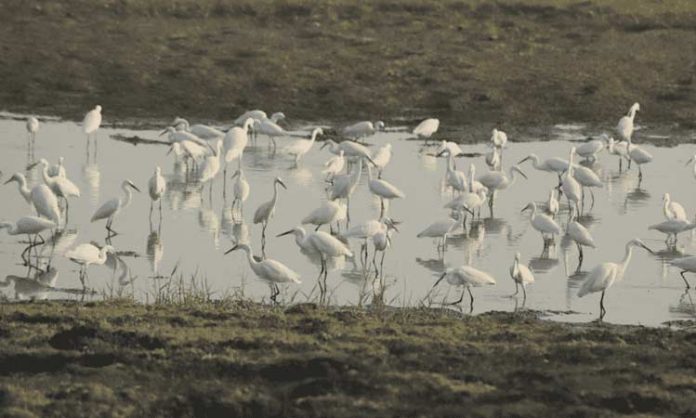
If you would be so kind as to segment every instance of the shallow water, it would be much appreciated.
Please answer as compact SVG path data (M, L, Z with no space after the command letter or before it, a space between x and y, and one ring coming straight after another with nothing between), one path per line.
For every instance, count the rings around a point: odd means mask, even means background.
M199 183L185 181L184 169L163 145L133 145L110 138L115 134L156 139L157 132L105 128L99 131L97 157L87 155L86 141L77 123L54 121L43 122L31 156L29 152L23 120L0 120L2 182L14 172L25 172L34 185L41 179L38 168L26 173L27 164L42 157L54 163L63 155L68 176L82 189L82 198L71 201L68 227L56 243L51 265L59 272L51 283L56 289L38 295L54 298L81 298L78 267L62 255L76 244L93 241L103 246L106 235L103 222L90 224L91 213L105 200L121 195L120 184L127 177L143 190L113 223L119 234L111 240L121 255L104 266L91 266L88 285L99 293L133 295L139 300L152 301L167 279L174 269L188 281L193 276L217 296L236 294L259 300L268 298L268 285L255 278L241 252L222 255L236 240L236 234L247 229L256 254L260 253L260 226L249 224L255 208L272 196L272 179L279 175L289 187L281 192L276 214L268 226L266 254L302 274L303 284L283 287L280 299L300 301L316 298L315 286L319 265L298 251L293 238L274 236L299 224L300 220L323 200L325 183L320 172L330 154L316 145L296 169L290 157L269 152L264 136L248 146L243 163L252 190L244 211L245 225L236 224L231 211L231 180L226 200L222 194L222 173L214 180L212 197ZM432 221L448 217L442 206L452 198L442 186L446 160L430 157L419 141L407 141L408 133L386 132L368 139L371 144L393 143L394 156L383 177L405 191L406 199L393 201L389 215L402 222L385 259L386 302L398 306L420 305L443 269L468 263L495 276L497 285L474 289L474 313L523 308L522 298L508 298L515 286L507 273L517 250L532 267L537 281L529 287L525 308L546 311L551 318L569 321L588 321L597 318L599 295L575 296L583 274L576 274L577 249L560 240L547 257L541 257L542 237L529 226L529 214L519 212L531 200L543 203L556 180L551 174L535 171L528 162L521 166L528 176L497 196L494 219L484 208L483 217L465 236L461 230L451 238L444 259L439 258L433 240L415 238ZM616 157L602 153L593 168L605 180L605 188L595 192L596 204L589 212L589 195L584 220L599 247L585 250L584 272L601 262L621 260L627 240L638 236L659 253L652 255L636 249L625 278L606 293L607 322L657 325L669 320L692 319L696 315L695 294L686 292L678 271L666 264L671 257L696 253L696 239L690 232L680 236L678 253L665 250L664 237L646 226L662 221L662 194L667 191L690 212L696 205L696 181L685 161L696 152L696 146L690 144L667 148L643 145L656 159L644 169L645 176L639 189L636 169L619 174ZM365 286L359 261L347 260L334 266L328 277L330 302L349 305L369 301L370 286ZM505 167L534 151L542 157L567 156L572 140L586 136L582 126L554 126L555 142L510 143L504 154ZM27 276L27 268L19 264L24 238L12 237L0 231L0 261L6 278L1 289L9 298L32 296L31 287L13 277ZM352 224L379 217L379 202L370 195L365 174L350 203ZM156 210L150 224L147 183L155 166L161 166L168 183L160 227ZM14 220L31 212L13 184L0 187L3 219ZM460 294L445 283L436 289L434 301L455 300ZM470 163L475 163L479 173L487 172L482 158L459 158L457 167L466 172ZM484 144L461 146L465 153L485 152ZM44 263L51 254L51 245L40 248ZM563 225L568 218L565 211L560 215ZM357 253L360 244L350 243ZM646 128L639 135L650 135Z

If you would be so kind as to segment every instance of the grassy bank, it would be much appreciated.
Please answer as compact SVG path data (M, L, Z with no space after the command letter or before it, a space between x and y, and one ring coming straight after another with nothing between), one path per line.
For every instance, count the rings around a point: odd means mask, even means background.
M696 124L696 58L696 2L685 0L658 1L598 0L439 1L393 0L360 1L258 0L9 0L0 3L0 108L79 118L96 103L103 105L106 119L186 116L227 121L245 109L261 107L270 111L282 110L294 120L329 120L416 118L435 114L451 125L485 124L520 125L568 121L585 121L613 125L634 100L642 103L641 121L676 122L691 128Z
M312 305L300 305L284 309L237 302L210 304L147 306L113 302L86 304L49 302L2 305L0 328L0 407L5 416L282 416L286 417L337 416L609 416L633 414L693 416L696 412L696 361L693 354L694 330L678 331L598 324L570 325L540 321L532 314L491 313L470 318L446 311L420 309L372 311L353 309L320 309Z

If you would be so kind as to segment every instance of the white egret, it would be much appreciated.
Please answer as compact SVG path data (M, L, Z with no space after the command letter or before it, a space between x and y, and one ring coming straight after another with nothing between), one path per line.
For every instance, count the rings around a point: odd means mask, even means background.
M201 124L190 125L188 121L184 118L176 117L172 124L173 126L177 127L181 126L184 130L193 134L202 139L208 140L225 137L225 132L209 126Z
M243 204L247 199L250 193L250 187L245 175L241 168L236 170L232 177L235 181L233 185L233 194L234 198L232 204L233 210L236 203L239 208L239 213L243 215Z
M593 171L589 168L574 163L572 170L573 176L577 182L581 185L582 191L582 200L584 205L584 192L585 188L588 188L590 192L592 200L591 207L594 207L595 198L594 195L593 188L603 188L604 186L602 181L598 175Z
M572 205L570 208L570 218L566 230L566 234L577 246L579 253L579 262L576 271L580 270L584 258L583 251L583 246L594 248L596 248L595 242L588 229L577 221L577 213Z
M80 271L79 278L84 288L85 284L85 280L87 276L87 270L90 265L103 265L107 259L107 254L111 253L111 254L115 253L115 249L108 244L100 249L89 243L81 244L65 253L64 256L80 266Z
M255 119L254 121L253 128L256 133L260 133L268 136L271 140L274 149L277 147L276 140L277 137L282 137L289 136L288 132L283 128L277 124L277 120L267 119Z
M56 228L57 224L55 222L42 218L31 216L26 216L18 219L15 223L7 222L0 222L0 230L7 229L8 234L13 236L20 235L27 235L29 239L29 246L21 253L21 257L25 265L29 264L28 258L25 258L25 254L38 245L46 243L40 233L47 230ZM42 242L36 242L36 239L40 239Z
M445 178L447 184L455 191L462 193L467 190L468 181L466 176L463 172L456 169L456 165L453 154L449 153L447 159L447 164ZM441 152L438 156L442 156Z
M154 171L153 175L150 179L148 183L148 189L151 200L150 211L150 215L152 214L153 206L154 202L159 201L159 205L160 215L161 217L162 205L162 197L166 191L166 182L165 178L161 175L161 169L158 165Z
M619 157L619 171L623 170L622 169L622 164L624 158L630 163L630 158L628 157L628 153L627 149L628 145L627 142L616 142L613 137L609 137L608 142L607 149L610 154L615 155Z
M372 154L372 159L373 163L379 171L378 177L381 178L382 172L389 163L391 159L392 155L392 146L389 142L376 149Z
M616 131L619 136L622 140L628 141L632 138L632 134L634 130L634 119L636 115L636 112L640 110L640 105L636 101L630 108L628 114L622 117L617 124Z
M274 178L273 187L274 190L272 199L260 205L255 211L253 221L254 224L262 223L262 253L265 253L265 234L268 222L273 217L278 199L278 187L279 185L286 189L287 188L283 181L278 177Z
M385 205L384 200L391 200L399 198L404 198L405 194L395 186L385 180L373 178L371 168L368 164L367 171L368 169L368 187L371 193L378 197L380 200L380 217L384 216Z
M478 180L490 193L489 202L489 206L492 210L496 193L512 186L516 182L517 178L516 173L527 179L526 175L517 165L509 167L509 174L507 174L502 171L490 171L482 176L480 176Z
M188 175L189 161L193 162L192 168L193 167L197 168L199 163L203 161L208 154L208 147L203 147L191 141L182 141L180 142L176 142L171 145L167 154L174 152L177 158L177 162L183 155L186 166L187 173Z
M568 169L569 163L568 161L558 157L552 157L545 160L541 160L536 154L532 153L518 162L518 165L528 160L531 160L534 168L540 171L555 173L559 176Z
M375 269L375 277L381 279L383 276L383 269L384 261L387 249L391 247L391 232L396 229L388 228L385 230L379 231L375 234L372 237L374 251L373 253L372 264ZM376 261L377 252L381 252L381 256L380 263L378 268Z
M553 241L555 235L559 235L561 232L561 228L552 218L545 214L541 213L537 213L537 208L536 203L531 202L521 210L522 212L528 209L531 209L530 223L534 229L541 233L545 246L546 244L547 236L551 235L549 240Z
M670 261L670 264L681 269L680 274L685 283L687 290L691 287L684 274L688 272L692 273L696 273L696 256L688 256L675 259Z
M4 183L7 184L14 181L18 183L19 192L26 201L33 205L38 215L52 221L58 225L60 224L61 220L60 212L57 199L55 195L48 186L42 184L36 186L30 190L27 186L26 177L20 173L16 173Z
M354 141L347 140L337 143L334 140L328 139L321 145L320 150L328 146L331 153L338 155L342 149L344 156L353 159L366 159L376 166L367 147Z
M301 284L300 275L278 261L271 259L261 259L257 260L253 255L251 247L246 244L237 244L224 254L228 254L238 249L245 251L250 267L258 278L268 282L271 288L271 300L275 303L276 299L280 292L278 288L278 283L292 283Z
M238 168L241 168L241 163L243 154L248 142L248 135L249 127L254 124L254 119L248 118L244 120L242 127L235 126L228 130L224 137L225 159L225 177L228 163L238 158Z
M67 177L66 171L64 167L64 159L63 157L59 157L58 164L50 166L48 170L48 175L51 177L63 177L63 178Z
M323 225L327 224L332 228L332 223L337 223L346 218L347 214L347 210L346 206L334 201L327 201L322 203L319 207L315 209L302 219L301 224L309 224L316 225L316 231Z
M160 136L168 133L168 139L170 143L181 143L185 141L192 142L203 148L213 150L208 142L189 132L185 131L177 131L171 126L160 132Z
M552 218L555 217L559 210L559 202L556 195L556 189L554 188L549 192L549 197L547 201L547 207L546 209L548 213Z
M444 208L450 209L462 213L462 228L465 228L466 221L466 214L463 213L465 211L471 214L473 219L476 209L479 209L480 214L480 207L485 203L488 192L486 188L481 188L475 193L467 192L463 193L444 205Z
M436 238L440 240L437 246L439 254L441 249L444 252L447 246L447 239L450 234L456 230L460 223L459 217L460 213L458 212L454 212L452 217L445 220L440 220L431 224L417 235L418 238Z
M567 170L561 181L561 189L569 202L575 205L580 214L580 208L579 204L582 197L582 189L579 182L575 179L573 161L575 153L575 147L572 147L570 153L569 165Z
M521 254L517 252L514 259L513 264L510 268L510 276L515 283L516 289L515 293L510 296L513 297L517 295L519 291L519 287L521 286L523 290L523 299L526 300L526 286L530 284L534 283L535 279L533 274L529 268L529 267L521 263Z
M292 234L298 247L300 248L300 250L310 254L318 254L311 242L307 239L308 237L307 231L301 227L295 227L295 228L279 234L275 237L279 237L286 236Z
M639 179L642 179L642 165L649 163L653 160L653 156L642 148L636 145L632 144L631 138L629 138L627 148L628 157L638 165L639 171Z
M631 258L633 247L641 247L652 253L654 252L649 248L639 239L635 238L627 243L625 247L625 254L623 260L618 263L606 262L599 265L590 272L578 291L578 296L581 297L590 293L602 292L600 300L600 319L603 319L606 312L603 302L606 290L611 287L614 283L623 279L625 273Z
M476 180L476 166L472 163L470 165L468 177L468 183L467 187L469 192L476 193L482 189L486 189L486 193L489 189L478 180Z
M687 219L686 211L682 205L675 201L672 201L669 193L665 193L663 197L663 211L664 215L667 220L682 220L686 221Z
M212 194L212 182L219 172L221 163L220 159L221 157L223 146L223 140L221 139L217 141L213 147L213 153L207 156L203 161L199 170L200 182L202 183L211 182L210 188Z
M447 153L456 157L457 157L463 154L462 150L457 143L450 141L442 140L440 145L434 155L438 155Z
M88 140L91 135L96 135L97 130L99 129L102 121L102 117L101 113L102 107L98 105L86 114L83 120L82 129L84 133L88 136Z
M497 148L504 148L506 145L508 141L508 137L506 133L497 129L493 129L492 132L491 136L490 141L493 146Z
M119 198L114 198L107 201L97 209L91 219L91 222L95 222L100 220L107 219L106 228L110 235L118 233L111 228L114 219L118 216L123 209L130 205L132 198L131 188L139 192L141 191L129 180L126 180L122 182L121 188L123 192L123 196Z
M649 230L656 230L666 235L666 242L667 246L675 246L678 238L678 234L691 230L696 228L696 224L692 223L687 220L679 219L671 219L648 227Z
M331 158L325 162L324 166L327 167L321 172L326 175L327 181L332 181L333 177L341 173L345 165L344 151L340 150L338 155Z
M492 146L489 151L485 153L485 161L490 170L495 171L500 170L501 162L500 151L498 147Z
M367 240L372 238L375 234L382 232L386 234L387 230L392 229L398 231L396 225L398 224L390 218L386 217L379 220L372 220L353 226L341 234L345 238L354 238L363 241L361 245L361 253L364 253L363 263L367 263L368 255Z
M252 111L247 111L238 117L232 124L240 126L246 124L246 120L250 118L252 119L256 119L260 120L267 119L267 113L261 110L250 110Z
M462 286L463 290L460 299L448 305L455 305L462 302L465 292L468 291L470 298L470 312L473 312L473 306L474 298L471 292L471 287L478 287L486 285L494 285L496 282L494 278L489 274L468 265L464 265L456 268L448 268L440 277L436 282L433 287L437 286L445 278L449 284L453 286Z
M340 130L341 135L348 138L356 140L367 137L373 135L377 132L384 130L385 126L384 122L380 121L373 122L367 121L361 121L345 127Z
M438 130L440 122L439 119L433 118L428 118L419 123L413 130L412 133L418 137L422 139L426 139L426 143L432 135Z
M48 169L50 165L47 160L42 158L38 163L42 165L42 175L45 183L53 192L58 197L63 198L66 205L66 221L67 223L68 203L68 197L80 197L80 189L71 181L65 177L50 177L48 173Z
M26 121L26 129L28 133L28 136L31 141L33 141L36 139L36 135L39 130L40 126L39 125L39 121L36 117L32 116L29 116Z
M586 160L595 161L596 159L596 155L604 149L606 145L606 141L602 139L591 139L575 147L577 155Z
M283 148L284 152L295 157L295 164L298 164L300 159L307 153L308 153L312 146L313 146L318 135L323 135L323 130L320 128L316 128L312 131L310 140L302 139L297 139L291 142Z
M350 198L355 190L360 180L362 169L362 159L359 159L353 169L349 174L335 176L332 180L328 190L328 194L329 200L346 199L346 218L349 222L350 218L349 212Z

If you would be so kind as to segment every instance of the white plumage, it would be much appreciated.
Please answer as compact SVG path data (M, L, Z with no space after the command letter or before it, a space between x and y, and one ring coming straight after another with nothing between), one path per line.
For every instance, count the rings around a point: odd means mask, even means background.
M343 199L347 199L351 196L360 180L362 169L362 159L359 159L355 165L352 172L348 174L336 176L333 178L332 183L329 188L329 200Z
M326 177L329 182L335 176L341 173L345 165L344 151L340 150L338 155L332 157L324 163L325 168L322 172Z
M361 121L345 127L340 131L343 136L348 138L355 139L360 139L375 134L376 132L384 130L384 122L380 121L373 123L369 121Z
M309 224L316 225L317 229L321 226L327 224L331 225L336 222L343 221L346 217L346 206L340 203L333 201L327 201L322 203L319 207L310 212L307 216L302 219L301 224Z
M381 173L384 168L388 165L391 159L392 155L392 144L388 143L376 149L372 156L372 161L373 163L379 171Z
M323 130L320 128L316 128L312 131L310 140L302 139L298 139L291 142L286 146L284 148L284 152L288 154L293 155L296 163L312 148L318 135L323 135Z
M531 201L526 207L521 210L523 211L529 209L531 209L530 223L534 229L541 233L545 239L545 235L549 235L553 236L561 233L561 228L552 218L545 214L537 213L537 208L535 203Z
M428 118L419 123L413 130L412 133L418 137L427 139L431 137L438 130L440 122L439 119L433 118Z
M285 189L287 188L283 181L277 176L274 180L273 186L274 190L272 199L271 200L261 204L256 210L253 219L253 223L256 224L262 223L264 225L264 229L269 220L273 217L275 210L278 198L278 187L279 185Z
M224 137L225 159L225 163L228 163L236 159L239 159L239 165L241 168L241 160L245 148L248 142L248 135L249 127L254 124L254 119L248 118L244 120L242 127L235 126L228 130Z
M35 186L32 190L28 189L26 178L22 173L16 173L4 184L7 184L14 181L18 183L19 192L26 201L28 203L32 204L38 215L52 221L58 225L61 221L61 217L57 199L55 195L48 186L43 184Z
M503 148L507 145L508 138L506 133L497 129L493 129L490 141L495 147L499 148Z
M630 108L628 114L622 117L617 124L616 131L620 139L627 141L631 139L634 128L634 121L636 114L636 112L640 110L640 106L639 103L634 103Z
M225 132L212 127L206 125L198 124L190 125L188 121L184 118L176 117L172 124L177 128L181 127L182 129L195 135L200 138L208 140L225 137Z
M663 197L663 211L664 215L667 220L680 220L687 221L687 215L685 210L683 206L677 202L672 200L669 193L665 193Z
M140 190L129 180L124 180L121 186L123 192L123 196L118 198L114 198L107 201L100 207L95 212L91 219L91 222L95 222L103 219L107 219L106 227L108 231L112 232L111 225L115 217L117 217L119 213L129 205L132 199L132 195L131 188L139 192Z
M82 129L85 134L90 135L94 133L98 130L100 126L102 121L102 117L101 113L102 107L98 105L86 114L83 120L83 124Z
M517 252L514 259L513 264L510 268L510 276L515 283L516 288L516 292L512 296L516 296L519 290L519 286L521 286L523 290L524 297L526 300L526 286L532 283L534 283L535 279L530 269L525 265L521 263L521 254Z
M55 228L57 225L53 221L33 216L26 216L18 219L14 224L10 222L0 222L0 229L7 229L9 235L36 235L46 230Z
M532 153L517 163L520 164L528 160L531 160L534 168L538 170L547 172L551 172L555 173L559 175L567 170L569 165L568 161L558 157L553 157L545 160L541 160L536 154Z

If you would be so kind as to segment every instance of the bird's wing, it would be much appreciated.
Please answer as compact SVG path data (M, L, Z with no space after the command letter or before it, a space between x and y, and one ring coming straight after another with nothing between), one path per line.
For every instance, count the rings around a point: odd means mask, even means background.
M98 220L105 219L113 215L118 209L120 205L120 199L115 198L106 202L100 207L96 210L92 218L91 217L91 222L94 222Z
M266 259L261 262L260 265L262 267L265 277L275 282L288 282L301 283L299 274L295 272L280 262L270 259Z
M266 202L262 204L255 210L253 221L255 225L256 224L260 223L267 217L271 207L272 202Z
M613 263L603 263L593 269L590 273L588 277L583 283L578 293L579 298L587 294L605 290L607 288L611 285L616 274L616 270L617 266Z
M60 189L64 196L71 196L80 197L80 191L78 187L74 183L68 179L63 177L55 178L56 183Z

